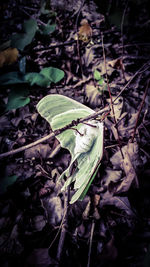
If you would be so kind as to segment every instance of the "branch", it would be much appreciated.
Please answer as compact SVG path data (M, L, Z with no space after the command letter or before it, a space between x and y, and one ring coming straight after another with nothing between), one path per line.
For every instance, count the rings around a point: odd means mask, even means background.
M140 115L141 112L143 107L146 96L148 91L150 80L150 78L147 83L147 84L143 98L138 112L135 125L132 137L131 142L133 142L135 135L138 123Z
M119 133L117 125L117 123L114 110L114 105L113 107L114 102L112 98L111 92L108 79L107 67L106 63L106 59L104 45L103 38L103 34L101 34L102 39L102 43L103 53L104 63L106 75L107 86L109 94L110 99L110 103L112 112L112 116L116 127L117 133L117 137L120 151L122 158L124 158L121 146L121 142L120 140Z
M108 106L107 107L86 117L79 119L75 120L77 121L72 121L71 123L60 129L56 130L50 134L34 142L27 145L21 147L17 149L11 150L11 151L0 154L0 159L3 158L8 157L6 156L11 156L18 153L30 148L39 144L53 137L58 135L64 131L74 126L84 122L92 119L96 119L97 117L105 112L108 112L110 110Z

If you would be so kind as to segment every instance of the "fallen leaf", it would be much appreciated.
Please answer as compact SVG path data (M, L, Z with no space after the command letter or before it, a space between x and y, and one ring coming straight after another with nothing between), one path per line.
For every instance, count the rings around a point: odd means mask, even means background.
M126 67L124 67L122 58L117 58L117 59L109 61L108 60L108 65L109 65L113 68L123 70L124 72L125 68Z
M106 206L113 206L121 210L122 211L124 211L127 215L131 216L135 215L134 214L131 208L129 201L127 197L113 196L108 191L103 195L103 199L100 202L100 208L102 208Z
M118 121L121 115L121 114L123 107L123 97L119 96L121 97L117 97L119 98L113 103L113 107L115 115L116 121ZM107 101L110 105L111 102L110 99L107 99ZM113 113L111 110L110 114L113 118ZM116 97L112 97L112 102L115 98Z
M99 90L98 91L98 87L94 86L93 82L91 82L85 85L85 93L87 98L87 102L90 103L91 107L97 107L101 105L101 94Z
M87 42L91 39L92 35L92 29L88 23L89 22L85 19L83 19L80 24L81 24L80 29L79 27L78 37L79 35L79 40L82 40L83 42Z
M60 197L53 196L53 197L48 198L43 200L43 205L47 212L48 216L48 222L53 226L59 225L60 224L63 217L64 212L62 204Z
M3 67L5 65L10 65L16 62L19 54L19 51L15 48L9 48L1 52L0 53L0 67Z
M49 249L47 248L37 248L39 249L34 249L30 255L28 257L25 263L25 267L38 266L45 266L43 267L55 266L56 262L52 259L50 258L49 253Z
M122 171L114 170L108 168L106 169L106 173L102 178L102 186L104 186L108 187L111 182L117 183L120 179L122 174Z
M133 166L135 169L140 166L142 165L142 159L140 157L139 152L139 148L137 142L131 143L129 142L127 146L122 147L123 154L127 153L125 152L127 151L130 156L131 161ZM117 151L110 159L111 162L114 168L119 169L117 168L121 169L122 167L122 157L120 151Z
M50 146L48 145L50 144L41 144L37 145L26 150L25 151L24 155L25 159L34 158L43 158L45 159L49 157L51 150Z

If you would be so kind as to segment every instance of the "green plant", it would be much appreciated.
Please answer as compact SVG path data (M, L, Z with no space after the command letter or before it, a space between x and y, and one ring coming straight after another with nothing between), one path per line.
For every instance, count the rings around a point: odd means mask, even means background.
M59 140L62 147L68 149L71 154L71 161L69 167L64 171L60 177L60 179L67 177L67 179L62 189L65 190L70 184L74 182L74 188L76 191L71 200L70 203L73 203L79 199L82 200L87 192L90 185L94 178L102 157L103 153L103 123L96 120L91 120L84 124L80 124L76 125L72 128L65 130L57 136L58 141ZM60 129L71 123L73 121L79 118L83 118L89 115L94 113L94 111L86 106L75 101L67 97L60 95L48 95L41 100L37 105L37 109L41 116L45 118L49 122L51 126L53 131ZM71 168L75 166L74 162L77 162L77 166L73 172Z
M48 68L43 68L39 73L33 72L24 74L18 71L19 72L10 72L0 76L0 84L4 86L9 85L24 84L28 84L31 86L35 85L35 84L39 86L45 87L49 86L52 82L55 83L59 82L64 76L64 72L61 70L56 68L50 67L46 67ZM16 109L25 105L29 103L30 102L30 98L28 97L29 91L30 90L26 87L27 88L12 88L8 97L8 102L6 105L6 110Z
M99 71L96 69L95 68L93 75L94 73L94 78L96 81L98 85L98 90L101 95L102 95L105 90L107 90L107 85L104 80L104 79L101 75Z

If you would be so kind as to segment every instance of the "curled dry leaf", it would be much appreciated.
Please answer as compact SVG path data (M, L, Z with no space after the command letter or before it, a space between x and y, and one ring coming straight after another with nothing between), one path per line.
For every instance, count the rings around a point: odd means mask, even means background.
M131 161L133 166L135 169L140 166L141 166L142 162L142 161L139 154L139 150L137 142L131 143L129 142L127 146L122 147L123 155L127 151L130 156ZM114 169L119 169L117 168L121 169L122 167L122 157L120 151L117 151L110 159L110 160L112 164Z
M121 114L123 107L123 97L119 96L121 97L117 97L119 98L114 102L113 106L115 115L116 121L118 121L121 115ZM107 99L107 102L110 103L110 99ZM112 110L110 114L112 117L113 115ZM112 101L114 101L115 97L112 97Z
M10 65L16 62L19 54L19 51L15 48L9 48L1 52L0 53L0 67L3 67L5 65Z
M122 58L117 58L117 59L109 61L108 64L110 66L113 68L123 70L125 70L125 67L124 67Z
M89 22L85 19L83 19L80 24L81 24L81 27L79 28L78 37L79 35L79 40L82 40L83 42L87 42L91 39L92 35L92 29L88 23Z
M117 195L119 193L127 192L130 189L131 185L135 184L134 185L134 187L138 188L139 186L138 180L135 170L132 165L129 153L126 150L124 153L124 158L122 164L124 171L126 175L126 176L122 182L118 187L116 191Z
M99 90L98 91L98 87L94 86L94 84L92 83L88 83L90 84L86 84L85 87L85 93L87 98L87 102L91 105L92 108L97 107L101 105L101 94Z
M100 208L102 208L106 206L113 206L120 210L125 212L127 215L132 216L134 215L132 210L131 207L131 206L127 197L113 196L108 191L103 195L103 199L100 202Z

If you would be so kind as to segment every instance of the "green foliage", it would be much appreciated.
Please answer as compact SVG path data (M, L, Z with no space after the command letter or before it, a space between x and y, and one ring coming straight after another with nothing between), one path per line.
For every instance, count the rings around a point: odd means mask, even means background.
M57 68L51 67L47 67L49 68L44 68L40 71L40 75L41 74L46 78L50 80L52 82L56 83L60 81L60 80L64 78L64 71L61 70Z
M103 91L107 90L107 85L104 80L104 79L101 75L99 71L95 69L94 72L94 77L98 84L98 90L100 94L103 94Z
M0 76L0 85L4 85L15 84L26 83L26 81L24 79L24 75L23 75L19 72L11 72L4 74Z
M39 32L44 35L48 35L54 32L56 28L56 24L50 24L51 20L50 19L46 25L40 25L39 28Z
M29 73L25 75L25 80L30 83L31 86L35 84L46 87L50 85L52 81L53 82L56 83L60 81L63 77L64 79L64 72L61 70L56 68L50 67L46 67L48 68L44 68L39 72L41 73Z
M19 33L12 35L11 40L11 46L16 48L22 51L25 47L31 43L33 39L38 28L37 23L37 21L33 19L30 19L24 22L22 30L23 30L23 33Z
M50 67L46 67L48 68L44 68L38 73L34 72L28 73L24 75L19 72L11 72L4 74L0 76L0 84L3 85L15 84L24 83L29 83L31 86L35 84L46 87L50 85L52 81L53 82L56 83L60 81L63 77L64 79L64 72L61 70L56 68Z
M2 85L6 85L27 84L27 83L32 86L36 84L37 85L42 87L46 87L50 85L52 81L53 82L56 83L60 81L64 76L64 72L61 70L56 68L50 67L46 68L44 68L38 73L35 72L31 73L23 74L19 72L10 72L0 76L0 84ZM27 88L13 88L10 93L8 98L8 102L6 106L6 110L16 109L20 107L24 106L30 102L30 98L26 96L30 93L29 92Z
M30 102L30 98L26 96L29 94L29 93L27 89L19 88L13 88L10 93L8 97L8 102L6 106L6 111L19 108L20 107L22 107L26 105Z
M11 176L8 176L0 179L0 194L3 194L7 191L7 187L11 185L16 181L18 177L15 175Z
M61 144L61 146L69 150L71 154L71 162L68 168L63 173L60 178L60 179L66 176L68 177L62 189L63 191L70 183L74 182L74 188L76 192L69 203L74 203L78 199L82 200L86 193L91 183L95 176L93 176L98 166L103 153L103 128L102 124L96 121L92 121L88 123L95 123L94 127L81 124L76 125L74 128L82 132L81 137L79 133L75 134L75 132L71 129L67 129L57 136L57 138ZM67 97L60 95L50 95L43 98L37 105L37 109L41 116L45 118L50 124L53 130L56 130L66 126L74 120L76 120L79 118L83 118L88 115L92 114L95 111ZM77 160L78 166L72 174L71 172L71 168L76 160ZM86 133L89 132L89 135Z

